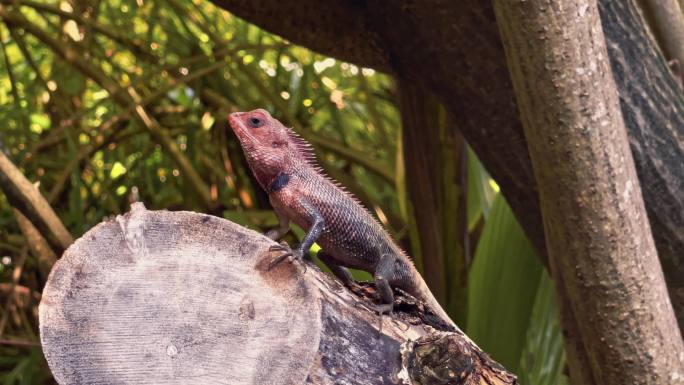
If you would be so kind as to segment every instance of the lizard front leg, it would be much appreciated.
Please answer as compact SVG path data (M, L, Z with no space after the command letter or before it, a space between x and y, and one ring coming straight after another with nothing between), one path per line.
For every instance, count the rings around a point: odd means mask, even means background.
M279 223L278 227L273 228L267 231L264 235L273 240L276 241L283 237L290 229L290 221L288 217L287 217L279 211L275 209L275 213L278 219Z
M298 248L294 250L289 249L289 246L286 250L282 245L284 253L273 260L269 266L269 270L281 262L288 257L301 261L304 255L309 252L311 247L321 235L325 226L325 221L323 217L317 209L307 201L304 198L300 203L301 206L306 215L310 218L311 224ZM279 247L280 246L273 246L272 249Z

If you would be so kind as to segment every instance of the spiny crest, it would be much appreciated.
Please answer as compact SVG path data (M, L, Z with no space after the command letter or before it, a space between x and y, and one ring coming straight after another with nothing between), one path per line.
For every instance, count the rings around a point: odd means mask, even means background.
M409 263L413 263L412 259L402 248L397 245L384 227L370 212L370 208L367 207L361 202L342 185L336 180L330 177L317 162L315 153L311 144L292 129L286 127L286 131L291 141L299 155L313 168L313 170L337 188L350 199L361 207L371 217L378 227L384 233L387 238L391 240L391 244L395 247L395 251L404 256Z
M311 144L290 128L286 128L287 133L296 150L303 159L312 166L317 167L316 157Z
M291 128L286 128L286 131L290 139L298 153L313 169L316 172L344 193L351 199L365 209L368 210L363 204L342 185L336 180L328 176L321 166L317 162L315 153L311 144L303 138Z

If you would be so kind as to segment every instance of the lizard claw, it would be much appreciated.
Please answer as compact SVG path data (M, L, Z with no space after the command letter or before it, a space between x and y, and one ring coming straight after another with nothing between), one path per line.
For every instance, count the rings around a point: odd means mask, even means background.
M392 315L393 309L393 304L387 304L373 305L362 303L360 300L354 303L354 307L362 307L370 311L378 313L379 319L378 329L381 334L382 332L382 323L383 325L382 318L383 314Z
M379 319L379 325L378 329L381 334L382 332L383 318L382 318L384 313L391 317L393 309L393 304L389 303L391 304L386 304L378 305L373 309L378 313Z
M281 241L279 244L273 245L269 247L269 252L280 251L291 251L291 249L289 245L284 241Z
M303 256L300 250L294 249L296 250L291 249L286 243L282 243L277 245L273 245L269 248L269 252L283 252L269 263L268 271L272 270L276 266L286 259L287 259L291 262L296 261L304 267L303 273L306 273L307 269L306 265L303 262Z

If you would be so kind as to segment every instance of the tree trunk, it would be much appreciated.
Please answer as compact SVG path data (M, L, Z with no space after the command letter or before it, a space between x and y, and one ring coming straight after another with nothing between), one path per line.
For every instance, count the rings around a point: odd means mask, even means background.
M494 4L539 190L551 271L560 292L566 294L578 322L580 337L591 367L591 376L595 384L681 384L684 371L684 346L671 305L646 214L609 61L596 1L495 0Z
M425 279L434 295L458 324L464 323L467 319L467 264L466 249L467 235L466 190L467 170L465 166L466 147L463 138L458 131L448 129L448 118L437 99L422 87L407 81L399 81L399 89L402 120L402 140L406 178L406 188L412 205L420 246L420 253L413 253L420 255Z
M142 204L134 204L132 212L96 226L76 242L55 265L45 288L40 307L40 330L44 353L59 384L343 384L452 384L493 385L516 384L515 377L494 362L464 335L448 329L411 297L398 294L394 315L380 319L376 313L365 308L373 291L368 283L353 293L306 261L306 266L284 262L271 270L267 269L273 257L267 250L275 243L267 238L223 219L190 212L147 211Z
M660 260L681 330L684 326L684 193L684 97L677 81L673 77L655 43L646 32L646 26L633 0L619 1L603 1L599 2L602 23L607 42L613 75L618 88L622 113L629 130L629 139Z
M545 261L545 244L537 190L496 22L490 2L477 0L448 1L444 0L365 2L338 0L307 2L288 0L211 0L216 4L255 24L314 50L362 65L401 75L406 79L423 85L440 99L469 143L492 176L497 180L507 200L527 234ZM681 325L684 325L684 231L684 194L684 147L684 99L655 43L648 36L634 0L600 0L602 21L608 43L608 52L613 66L620 65L614 72L630 137L633 152L660 258L664 267L667 281ZM575 335L571 314L564 316L565 335Z

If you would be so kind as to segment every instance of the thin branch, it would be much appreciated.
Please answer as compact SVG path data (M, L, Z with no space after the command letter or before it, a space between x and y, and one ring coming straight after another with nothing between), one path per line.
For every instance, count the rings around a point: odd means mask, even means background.
M176 0L166 0L167 4L169 4L171 8L181 20L190 19L190 21L202 31L208 35L219 47L228 43L221 37L222 36L217 35L214 31L210 29L206 23L201 21L197 17L193 12L189 11L183 12L183 6Z
M366 105L370 119L374 124L375 128L379 131L381 140L385 143L388 143L389 139L388 131L384 124L382 117L378 110L374 95L371 91L367 81L366 77L363 73L363 71L359 71L357 78L359 81L361 90L363 91L366 97Z
M94 141L80 148L75 156L70 159L61 172L49 193L47 198L49 203L54 203L61 193L71 172L78 166L81 161L92 154L105 146L113 140L116 135L121 132L112 127L119 127L128 120L122 115L115 115L103 123L99 128L100 134Z
M24 112L24 108L22 108L21 103L20 96L18 91L16 77L6 49L6 45L4 41L4 34L0 31L0 46L4 59L10 83L11 92L13 97L13 101L16 107L17 111L19 111L21 115L21 119L24 126L24 129L28 130L30 125L28 117Z
M10 87L14 102L19 110L22 110L20 103L20 99L16 85L16 78L12 69L12 65L9 59L6 49L6 45L4 41L4 37L0 29L0 47L2 52L8 75L10 82Z
M30 7L38 11L57 15L64 18L73 20L78 23L82 24L120 44L131 49L136 56L144 58L147 61L155 63L159 60L159 57L153 53L150 49L139 41L130 38L123 34L102 25L88 18L85 18L79 14L65 11L55 6L49 4L39 3L29 0L0 0L0 4L15 5L21 5Z
M13 213L22 233L23 233L26 244L33 255L37 260L38 269L43 279L47 279L49 273L52 267L58 258L45 239L30 221L17 209L13 209Z
M288 43L284 42L283 43L265 44L253 44L249 43L230 46L225 46L212 52L211 56L204 53L183 58L176 63L172 64L166 64L160 67L160 71L176 72L180 67L187 67L199 62L203 62L209 59L219 60L235 54L241 51L259 51L273 49L273 50L292 46Z
M61 254L73 241L72 237L52 208L38 190L21 172L1 150L0 153L0 186L12 206L18 209L38 228L41 233L48 241L56 254Z
M35 341L13 340L4 339L0 339L0 345L14 346L21 347L40 347L41 345L39 342Z
M136 117L178 165L207 208L214 206L209 189L204 181L192 164L179 148L176 142L162 126L145 109L137 92L131 87L125 90L117 83L108 77L99 69L90 65L88 61L81 57L72 47L61 44L44 31L26 20L21 14L7 12L4 8L0 8L0 16L7 23L18 25L47 45L54 52L86 76L94 81L109 93L112 98L118 105L126 110L131 109Z
M0 338L3 336L6 325L9 318L9 314L11 310L11 306L14 298L14 292L17 285L22 274L23 269L28 253L28 247L26 244L22 249L17 261L13 270L9 296L6 299L2 316L0 320ZM16 214L19 210L14 209ZM20 211L18 215L21 215Z

